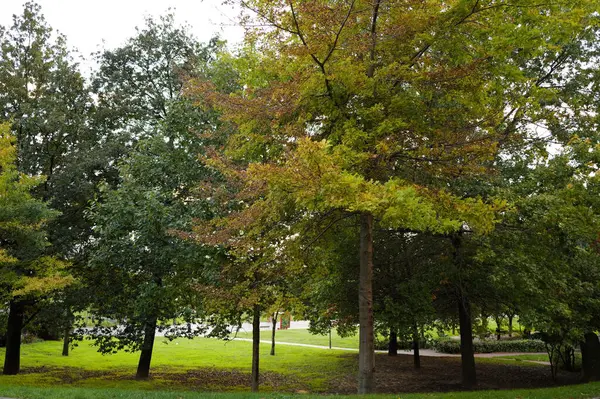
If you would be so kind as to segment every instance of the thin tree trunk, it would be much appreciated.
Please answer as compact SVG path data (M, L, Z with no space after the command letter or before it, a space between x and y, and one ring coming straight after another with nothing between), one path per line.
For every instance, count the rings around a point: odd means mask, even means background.
M5 375L15 375L19 373L20 369L20 357L21 335L24 317L24 313L25 307L23 302L17 301L11 301L9 307L9 312L6 336L6 352L3 373Z
M496 326L497 340L500 341L501 339L501 321L500 317L496 316L495 318Z
M66 308L66 323L67 323L63 332L63 341L62 356L69 356L69 349L71 330L72 326L74 322L74 318L71 310L68 305Z
M69 325L65 328L63 336L63 341L62 356L69 356L69 346L70 338L71 326Z
M391 356L397 356L398 352L398 347L397 334L395 330L394 329L390 329L390 333L388 349L388 355Z
M373 267L373 215L364 212L360 217L360 268L359 291L359 375L358 394L365 394L372 393L374 389L374 332L373 309L373 291L372 287Z
M260 339L260 307L257 305L255 305L253 311L253 329L252 360L252 384L251 388L252 392L259 392L259 377Z
M597 335L592 332L585 334L585 341L580 344L581 348L582 360L583 378L585 382L594 381L600 381L600 342Z
M489 334L489 321L488 317L489 317L486 313L482 311L481 316L481 322L482 330L486 339Z
M329 349L332 349L332 328L330 325L329 332Z
M462 296L459 300L458 308L459 312L460 332L460 338L462 383L465 388L471 388L476 385L476 375L473 344L472 325L470 306L469 300L466 296Z
M276 330L277 324L278 312L274 312L273 314L272 321L272 331L271 348L270 355L273 356L275 355L275 342Z
M511 312L511 314L508 314L508 336L511 337L512 337L513 329L513 320L514 316Z
M150 366L152 357L153 347L155 339L156 330L157 324L157 319L158 318L154 317L146 323L144 334L144 340L143 342L136 375L136 379L147 379L149 376Z
M418 328L416 324L414 324L413 329L413 352L414 368L416 369L420 369L421 365L420 358L420 352L419 333Z

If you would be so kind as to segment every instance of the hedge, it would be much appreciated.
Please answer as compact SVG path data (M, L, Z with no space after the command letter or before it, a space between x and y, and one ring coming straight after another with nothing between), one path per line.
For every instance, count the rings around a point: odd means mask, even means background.
M413 342L411 341L398 340L398 351L407 350L413 350ZM388 350L389 342L388 340L375 340L375 350ZM420 349L435 349L431 341L424 340L420 340Z
M509 352L523 352L527 353L542 352L546 352L546 346L544 342L540 340L485 340L481 341L476 341L473 343L475 353ZM433 346L436 351L443 353L456 354L460 353L460 341L451 339L440 339L433 342Z

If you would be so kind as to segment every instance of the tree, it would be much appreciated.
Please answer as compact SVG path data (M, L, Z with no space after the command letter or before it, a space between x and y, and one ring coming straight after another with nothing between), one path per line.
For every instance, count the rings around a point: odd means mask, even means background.
M85 80L81 74L73 52L68 48L66 38L52 30L43 17L40 6L34 2L27 2L24 6L22 15L14 15L12 25L0 28L0 84L3 88L3 94L0 98L0 121L8 121L17 140L17 169L27 174L47 176L44 182L33 189L32 194L37 198L48 202L51 207L60 212L47 224L48 240L52 245L45 248L46 254L68 260L71 268L75 269L85 262L85 248L91 235L91 225L85 217L86 208L97 192L99 181L114 182L116 177L113 163L121 152L122 144L116 137L99 128L95 121L98 114ZM69 292L44 305L48 308L39 312L36 323L42 336L57 336L71 327L73 310L70 304L84 304L82 297L74 297L77 291L69 288Z
M44 19L40 6L33 2L26 2L22 15L13 17L12 26L0 29L0 81L3 87L3 94L0 99L0 119L10 123L17 140L17 166L20 171L33 175L46 175L45 181L34 189L34 196L50 203L53 208L61 212L48 226L49 238L54 245L48 249L64 258L73 258L90 235L90 227L83 214L89 200L94 196L95 186L100 179L107 178L106 171L110 169L102 144L111 141L89 128L88 117L93 107L87 88L63 36L54 32Z
M1 302L9 304L7 329L6 352L3 373L10 375L18 374L20 367L20 347L22 330L32 316L32 307L39 301L49 297L56 291L60 290L73 282L73 277L65 273L66 264L52 257L44 256L44 251L48 244L45 228L49 220L57 216L57 212L50 209L47 204L33 197L30 191L45 180L41 177L32 177L18 171L16 167L16 155L15 138L11 135L8 124L0 124L0 284L2 288Z
M117 189L104 191L102 199L92 206L91 217L95 226L95 241L91 248L90 260L83 277L93 300L90 311L98 322L91 336L99 345L99 350L108 353L123 349L141 352L136 378L148 378L156 328L166 329L171 338L181 335L191 337L204 330L192 331L189 326L198 319L202 307L193 287L206 280L216 266L216 253L199 247L194 243L177 236L173 232L189 230L193 218L203 218L207 208L205 203L189 200L190 193L203 174L203 168L196 158L193 146L187 141L158 134L152 138L140 141L133 153L126 158L118 169L123 179ZM119 324L109 328L100 326L104 318L114 319ZM171 321L182 318L185 324L180 328L171 326Z
M191 75L207 76L210 64L221 44L215 39L204 47L190 35L186 27L175 27L173 15L166 15L158 21L148 18L144 27L121 48L99 54L100 69L94 76L93 87L99 99L96 117L100 128L130 138L132 148L117 165L121 182L113 189L107 186L91 208L91 219L95 227L94 241L89 250L89 263L80 273L92 300L91 309L98 322L93 337L104 353L122 349L141 350L137 378L148 378L156 328L167 329L171 338L181 335L192 337L206 329L191 330L190 324L202 315L202 304L196 289L210 280L219 259L218 251L201 247L185 239L190 232L192 219L205 219L211 216L210 200L193 198L198 185L212 176L198 158L204 151L204 134L218 125L217 114L211 109L200 110L184 97L182 89L185 81ZM109 329L101 327L101 320L108 317L119 321L119 325ZM187 323L179 328L167 326L171 321L182 317Z
M492 173L494 158L503 145L516 142L524 133L522 121L536 115L536 106L547 90L539 88L559 58L553 50L571 42L593 12L593 2L563 2L544 6L532 1L513 5L468 0L414 7L411 2L363 1L282 1L278 2L255 0L242 3L261 19L247 39L263 54L252 76L262 73L263 79L249 80L236 98L216 98L226 115L236 126L238 134L229 141L234 153L250 164L247 171L253 187L265 187L247 212L258 213L259 208L292 206L308 219L335 209L354 214L360 219L359 323L360 327L359 393L373 391L373 316L372 311L373 227L376 222L390 227L448 233L459 230L465 221L473 230L479 221L482 233L492 228L496 206L488 206L477 198L453 190L451 181L459 177ZM471 378L464 381L468 387L476 382ZM280 212L268 209L270 215Z
M95 55L100 67L92 79L92 89L98 98L98 119L99 127L111 132L120 132L133 142L144 137L153 136L161 122L174 117L172 106L182 98L184 85L189 76L205 75L209 64L223 44L215 37L206 45L199 43L191 34L188 26L176 26L173 14L169 13L158 18L147 17L143 28L136 28L136 34L122 46L113 50L105 50Z

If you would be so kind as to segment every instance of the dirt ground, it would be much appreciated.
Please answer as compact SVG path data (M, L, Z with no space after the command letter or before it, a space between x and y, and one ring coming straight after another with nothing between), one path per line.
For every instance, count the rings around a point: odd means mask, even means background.
M385 393L442 392L464 390L460 382L461 377L460 358L426 357L421 357L421 369L415 371L412 356L400 355L393 357L382 355L376 356L375 377L376 389L378 393ZM562 385L574 384L580 382L580 373L559 373L557 382L552 381L549 366L538 366L511 364L494 364L484 363L476 361L476 367L478 383L477 389L510 389L551 387ZM330 389L330 393L355 393L357 389L356 375L349 375L341 381L333 381Z

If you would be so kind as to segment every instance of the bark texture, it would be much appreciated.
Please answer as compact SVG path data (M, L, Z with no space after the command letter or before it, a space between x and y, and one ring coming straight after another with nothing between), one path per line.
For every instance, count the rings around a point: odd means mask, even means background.
M359 290L359 375L358 394L366 394L374 392L374 349L373 294L372 280L373 278L373 215L365 213L360 216L360 267Z
M421 365L420 352L419 331L417 325L415 324L413 328L413 352L414 368L416 369L420 369Z
M70 337L71 327L67 326L64 331L63 340L62 356L69 356L69 347Z
M146 323L144 334L144 340L143 342L136 375L136 379L147 379L149 376L149 374L156 331L157 323L157 319L153 318Z
M388 349L388 355L391 356L397 356L398 352L398 347L397 334L395 330L391 329L390 332L389 342Z
M276 331L278 316L278 312L274 312L273 314L272 321L272 329L271 344L271 348L270 355L273 356L275 355L275 341Z
M252 358L252 387L251 385L252 392L259 392L259 365L260 353L259 349L260 345L260 307L257 305L255 305L253 311L253 329Z
M19 301L10 301L9 314L7 325L6 342L6 352L3 373L5 375L15 375L19 373L20 369L20 358L21 336L24 318L25 304Z
M471 316L470 303L467 297L463 296L459 301L460 342L461 360L461 365L462 383L465 388L472 388L477 384L474 353L472 327L472 321Z
M595 333L591 332L584 335L585 341L581 343L583 378L585 382L594 381L600 381L600 342L598 337Z

